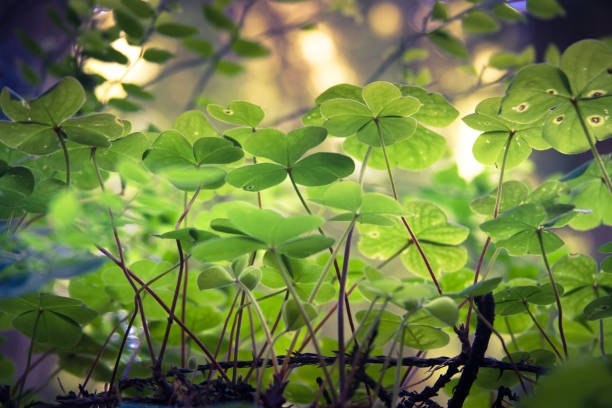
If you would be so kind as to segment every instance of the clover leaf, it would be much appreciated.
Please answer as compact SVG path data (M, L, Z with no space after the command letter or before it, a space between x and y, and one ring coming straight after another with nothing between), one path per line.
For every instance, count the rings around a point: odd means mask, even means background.
M192 253L195 258L200 260L213 261L232 259L240 255L264 248L273 249L280 253L293 257L304 258L331 246L335 240L319 235L312 235L301 238L302 234L315 230L323 224L323 219L317 216L307 215L302 216L284 217L272 210L259 209L245 203L237 203L232 207L228 209L229 220L224 220L221 224L211 223L212 228L235 235L205 241L194 246Z
M590 148L589 136L584 133L583 124L591 135L597 140L604 140L612 136L612 123L609 112L612 108L612 49L602 42L594 40L584 40L573 44L561 56L560 67L544 64L537 64L523 68L515 77L501 105L501 115L509 120L522 123L532 123L539 119L543 119L543 138L554 148L562 153L571 154L580 153Z
M48 294L32 294L17 298L2 301L3 311L17 315L13 320L13 327L36 342L63 349L77 346L82 336L81 326L96 317L97 313L90 309L86 308L80 300Z
M561 299L564 312L567 312L570 317L575 317L581 315L587 306L598 298L598 290L606 294L612 294L612 273L602 272L604 271L597 272L597 264L594 259L588 256L579 254L570 254L562 257L554 264L552 270L556 280L560 284L565 288L565 294Z
M247 127L254 129L258 127L264 117L264 111L258 106L249 102L239 101L232 101L227 107L219 106L221 105L210 104L207 106L207 110L210 115L216 119L223 122Z
M259 191L281 183L288 175L297 184L309 186L317 186L329 184L338 179L350 175L354 170L354 162L348 157L337 153L321 152L302 157L307 151L321 144L327 135L325 128L309 126L292 131L287 135L275 129L260 129L248 137L244 143L245 150L255 156L270 159L275 163L261 163L245 166L232 170L228 175L227 180L229 184L250 191Z
M502 184L502 190L499 207L499 212L502 213L526 201L529 194L529 188L524 183L517 181L508 181ZM474 199L470 204L472 210L480 214L492 216L495 208L497 193L497 187L486 196Z
M332 217L329 221L351 221L354 219L361 224L394 225L393 219L388 217L390 215L402 215L404 211L396 200L391 197L376 193L363 193L361 186L357 183L350 181L345 181L333 184L324 191L320 200L315 200L328 207L348 211Z
M467 252L465 248L459 246L468 236L469 230L465 227L450 223L442 210L432 203L421 201L409 201L403 207L404 211L410 215L405 216L407 222L411 227L419 242L434 272L438 276L442 273L456 270L462 267L467 259ZM429 273L419 252L403 224L397 220L392 227L380 226L361 225L359 229L361 233L359 248L364 255L375 259L386 260L401 250L401 258L405 266L416 275L423 277L429 277Z
M0 208L19 208L26 205L28 197L33 193L35 186L35 179L33 173L27 167L17 166L10 166L4 161L0 159Z
M530 154L533 148L540 150L551 147L542 137L542 125L541 121L525 124L512 122L499 116L501 97L485 99L476 106L476 113L464 117L463 121L472 128L483 132L476 140L473 146L474 157L480 162L487 165L494 164L501 165L505 156L507 169L515 167L526 159Z
M563 245L563 241L554 233L543 227L547 218L546 211L542 205L531 203L526 203L513 208L501 214L495 219L485 222L479 227L493 238L492 239L499 247L507 249L510 254L516 256L528 254L540 254L541 250L538 235L540 232L546 253L551 252L559 248ZM565 225L567 222L557 225L556 219L550 227L559 227Z
M550 283L546 283L540 286L534 285L525 285L508 287L498 292L494 295L496 307L496 313L502 316L512 315L525 312L526 304L547 305L555 302L554 292ZM557 292L562 296L564 289L561 285L557 284Z
M563 184L571 188L573 193L570 203L580 208L591 210L589 213L580 214L570 221L569 225L573 228L579 230L584 230L593 228L597 226L601 223L608 225L612 225L612 195L602 179L596 162L591 161L580 167L560 180L564 182ZM612 161L608 155L602 158L608 174L612 174Z
M242 157L242 150L234 146L232 142L221 138L214 138L204 137L197 139L193 145L179 132L175 130L170 130L161 133L147 151L143 155L146 166L155 173L161 173L168 177L172 184L181 190L192 191L201 186L206 189L216 189L225 183L225 171L219 168L205 165L207 164L226 163L238 160Z
M4 88L0 96L0 106L5 114L12 122L0 121L0 141L8 146L30 154L43 155L52 153L60 148L59 136L85 146L105 148L111 145L111 140L121 136L124 130L124 125L111 114L95 114L69 119L77 113L85 102L85 91L79 82L71 77L67 77L58 83L38 98L28 102L19 96Z
M393 84L381 81L372 83L363 88L362 93L363 102L350 99L331 99L322 103L320 109L321 113L326 119L324 125L333 136L347 137L357 133L357 139L370 146L379 147L381 138L385 145L391 145L409 137L415 132L417 123L415 119L410 117L418 111L421 105L418 99L410 96L402 96L402 92Z

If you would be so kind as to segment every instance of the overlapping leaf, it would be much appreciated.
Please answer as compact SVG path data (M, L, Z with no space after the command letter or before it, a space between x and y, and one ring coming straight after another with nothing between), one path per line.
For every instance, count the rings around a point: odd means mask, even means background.
M301 235L319 228L323 223L323 218L311 215L284 217L272 210L259 209L245 203L238 203L227 210L229 219L211 223L211 228L234 235L232 236L208 240L195 246L192 252L194 257L201 260L212 261L232 259L240 255L264 248L273 249L280 253L293 257L304 258L331 246L335 240L319 235L310 235L302 238Z
M103 148L111 146L110 140L120 137L124 130L122 123L111 114L95 114L69 119L81 109L85 101L85 93L80 83L72 77L67 77L38 98L29 102L5 88L0 97L0 105L5 114L12 122L0 121L0 141L11 147L30 154L43 155L52 153L60 148L58 136L85 146Z
M540 150L551 147L542 137L542 125L541 121L525 124L510 121L498 115L499 113L502 97L484 99L476 108L476 113L464 117L463 121L472 128L484 132L478 137L473 146L474 157L480 162L487 165L494 164L501 166L504 156L506 156L506 167L511 168L515 167L526 159L530 154L533 148Z
M612 108L612 49L602 42L594 40L585 40L572 44L561 56L560 68L543 63L526 67L517 74L508 90L501 107L502 116L510 120L522 123L531 123L543 119L543 138L554 148L563 153L570 154L579 153L590 148L587 137L593 137L597 140L604 140L612 136L612 123L609 112ZM591 136L587 136L583 128L584 124Z
M265 129L257 131L248 137L244 143L245 150L257 157L262 157L273 161L275 163L261 163L242 167L229 172L227 182L248 191L259 191L281 183L289 174L297 184L309 186L316 186L329 184L338 179L350 175L354 169L354 162L348 157L337 153L319 152L303 157L307 151L321 144L327 135L325 128L309 126L292 131L287 135L275 129Z
M449 223L443 211L433 204L421 201L409 201L403 207L404 211L408 214L405 218L415 234L436 276L444 272L457 270L463 266L467 260L467 252L465 248L458 246L467 238L469 230L465 227ZM405 227L400 221L396 221L391 227L363 225L359 227L361 234L359 249L364 255L381 260L385 260L404 248L401 254L401 258L405 266L414 273L423 277L429 277L429 273L418 250L412 241Z

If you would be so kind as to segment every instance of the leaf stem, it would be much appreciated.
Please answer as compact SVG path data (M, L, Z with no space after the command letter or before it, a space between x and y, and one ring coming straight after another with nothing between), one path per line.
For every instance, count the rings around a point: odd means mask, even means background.
M311 338L313 345L320 360L321 368L323 371L325 379L331 392L331 395L335 405L338 399L337 393L335 389L330 375L322 356L321 350L317 340L308 315L298 295L281 259L277 252L273 249L269 250L274 254L276 262L282 277L288 289L290 294L295 301L300 314L304 321ZM352 229L354 222L350 224ZM309 303L313 301L309 299Z
M567 360L568 356L568 350L564 333L563 328L563 323L562 321L563 317L562 308L559 295L553 275L546 254L542 236L542 229L538 228L536 231L541 251L541 253L549 279L551 283L558 311L558 322L559 334L562 341L564 353Z
M381 269L393 260L398 256L406 249L411 245L413 241L411 239L398 250L388 258L380 263L380 264L376 266L376 269Z
M368 147L364 156L361 167L359 177L359 183L363 188L363 185L365 174L367 167L367 163L371 154L372 148L373 147L368 145Z
M590 148L597 163L599 167L602 177L602 179L606 185L610 193L612 194L612 182L609 175L608 175L606 167L597 149L593 138L586 124L579 106L577 100L571 98L571 101L579 119L582 128Z
M190 330L185 325L177 316L173 314L169 308L154 290L147 284L130 270L127 266L114 256L106 249L98 245L95 247L116 264L123 269L128 276L142 286L154 299L175 321L200 348L226 381L230 381L226 373L213 356L208 349L196 335Z
M416 236L404 216L400 216L402 221L417 249L420 255L423 260L432 280L435 285L439 295L442 295L442 290L438 282L434 272L425 253L424 252ZM378 119L374 117L374 122L376 126L380 144L385 160L386 167L390 182L394 199L399 202L399 199L388 156L386 149L384 140Z
M547 342L551 347L555 353L559 358L562 362L563 358L560 353L549 337L538 322L535 317L532 313L529 308L529 306L526 301L523 300L522 302L528 314L535 325Z
M60 143L63 153L65 162L66 174L66 185L70 187L71 178L70 161L65 140L64 139L62 130L59 126L55 126L54 129Z
M399 396L399 391L401 380L402 365L397 363L395 373L393 389L392 394L392 402L391 406L394 407L397 405L397 400ZM401 330L400 340L397 360L402 362L404 345L405 329L405 324Z
M508 133L508 138L505 147L501 166L496 195L496 199L493 214L493 219L498 217L501 202L503 186L503 182L509 149L513 138L515 134L515 130L510 130ZM486 240L479 258L475 273L473 284L476 284L478 281L486 252L491 242L491 238L489 235ZM466 334L469 334L471 314L473 306L473 302L470 302L468 309L466 321Z
M354 223L349 232L346 240L341 277L339 284L339 293L337 313L338 354L339 366L339 388L341 397L340 398L340 406L344 405L345 385L345 372L346 368L344 363L345 359L344 340L344 305L346 290L346 284L348 272L348 268L350 256L351 242L354 229Z
M312 215L312 212L303 197L296 183L292 174L292 171L289 169L287 169L287 172L292 185L302 205L309 215Z
M118 353L111 377L109 384L108 396L109 394L110 396L113 389L118 368L123 351L124 350L128 335L134 322L135 318L138 313L138 305L135 299L135 305L134 310L126 328L122 340Z
M32 331L32 335L30 343L28 350L27 359L25 369L24 368L23 380L20 385L16 403L18 408L20 405L20 401L22 397L23 390L30 370L34 344L37 328L40 318L40 317L43 312L42 308L39 308L34 323Z
M260 321L266 337L268 343L272 346L273 342L272 335L264 315L256 299L252 293L243 283L238 280L238 283L242 289L243 293L246 293L250 301L250 303L254 308L257 315ZM277 360L273 347L271 346L271 350L272 358L274 369L275 375L279 370ZM262 350L263 353L263 347Z

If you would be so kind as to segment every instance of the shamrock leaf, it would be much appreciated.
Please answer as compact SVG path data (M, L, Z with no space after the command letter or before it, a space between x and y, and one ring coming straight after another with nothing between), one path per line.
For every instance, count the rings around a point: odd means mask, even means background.
M499 207L499 212L502 213L526 201L529 193L529 188L524 183L517 181L508 181L502 184L502 190ZM494 211L497 195L497 187L486 196L475 199L469 204L473 211L483 215L492 216Z
M327 100L321 104L320 110L322 115L326 118L324 125L332 135L343 137L351 136L356 133L358 140L371 146L380 147L381 138L385 145L390 145L407 138L413 134L416 128L416 120L410 117L418 111L421 105L418 99L410 96L403 96L400 90L391 83L381 81L372 83L363 88L362 93L363 102L351 99L335 99Z
M554 264L552 270L557 282L565 288L565 295L561 298L563 310L572 318L581 315L587 306L599 297L598 291L609 294L612 293L612 274L601 271L597 274L597 264L594 259L588 256L579 254L570 254L562 257Z
M361 224L392 225L394 224L393 220L387 215L400 215L404 212L398 202L391 197L376 193L363 193L361 186L357 183L350 181L343 181L332 185L325 190L320 200L315 200L328 207L334 208L347 211L331 218L330 221L351 221L354 219Z
M494 164L501 166L506 157L505 164L507 168L515 167L526 159L530 154L533 148L540 150L550 148L549 144L542 138L542 126L541 121L527 124L512 122L499 116L501 97L485 99L476 106L476 113L464 117L463 121L471 128L485 132L478 137L473 146L474 157L480 162L487 165Z
M210 115L216 119L223 122L248 127L254 130L260 124L264 117L264 112L260 107L251 103L242 101L232 101L227 107L219 106L221 105L210 104L207 106L207 110Z
M201 260L212 261L232 259L240 255L264 248L273 249L282 254L301 258L309 256L331 246L335 240L331 238L315 235L301 237L301 235L319 228L323 223L323 219L319 217L310 215L287 217L283 217L275 211L260 209L245 203L237 203L227 211L229 220L224 220L220 223L211 223L211 227L222 232L227 232L235 236L212 239L196 245L192 252L195 258Z
M496 313L502 316L512 315L525 312L528 304L545 305L552 304L555 300L552 284L546 283L540 286L534 285L516 286L508 287L498 292L494 295L496 307ZM563 293L563 287L557 283L557 291L561 296Z
M354 162L348 157L337 153L319 152L302 158L307 151L321 144L327 135L325 128L309 126L292 131L287 135L275 129L264 129L257 131L248 137L244 143L245 150L257 157L263 157L271 160L275 163L260 163L239 168L230 172L227 179L228 183L248 191L259 191L281 183L288 175L296 183L301 185L312 186L326 185L340 178L350 175L354 169Z
M233 146L232 142L224 139L204 137L197 140L193 146L182 134L175 130L170 130L161 133L144 154L144 162L149 169L155 173L161 173L168 177L172 184L181 190L192 191L200 187L207 189L215 189L224 184L225 172L220 168L204 165L210 163L223 163L238 160L242 154L241 150Z
M427 202L419 201L409 201L403 206L406 213L410 214L405 217L407 222L411 227L419 242L434 272L438 276L443 272L453 271L462 267L468 258L466 249L458 246L466 239L469 232L467 228L448 222L445 214L435 205ZM396 220L392 227L363 225L359 227L361 234L359 249L366 256L381 260L386 260L401 250L401 258L405 266L418 276L429 277L429 273L419 253L410 236L402 223Z
M85 146L103 148L111 146L110 140L123 136L124 125L111 114L96 114L68 119L80 110L85 101L85 92L79 82L71 77L67 77L58 83L38 98L28 102L19 96L4 88L0 96L0 105L5 114L12 122L0 121L0 141L8 146L29 154L44 155L52 153L60 148L60 137Z
M544 64L537 64L523 68L515 77L501 105L501 115L511 121L523 123L532 123L539 119L543 120L543 138L554 148L562 153L571 154L580 153L590 148L589 139L604 140L612 136L612 123L608 112L612 109L612 49L602 42L594 40L584 40L573 44L561 56L560 67Z
M582 166L561 179L564 185L572 188L572 196L570 203L579 208L590 210L589 213L579 214L568 223L573 228L579 230L584 230L591 229L603 223L607 225L612 225L612 195L602 178L596 162L592 161ZM612 174L612 162L609 156L604 156L602 158L608 174Z
M30 169L20 166L13 167L8 165L5 161L0 160L0 208L4 207L9 208L18 208L23 207L26 203L28 198L34 190L35 186L35 179L33 174Z
M547 218L546 211L542 205L531 203L526 203L513 208L501 214L495 219L486 222L480 225L481 229L491 236L492 239L499 247L507 249L510 255L516 256L528 254L540 254L541 250L538 235L540 232L546 253L551 252L561 247L564 243L557 235L543 227Z
M48 294L31 294L19 298L9 299L2 302L3 311L17 315L13 320L13 325L16 329L36 342L59 348L71 348L78 344L82 336L81 326L96 317L97 313L90 309L86 308L80 300Z

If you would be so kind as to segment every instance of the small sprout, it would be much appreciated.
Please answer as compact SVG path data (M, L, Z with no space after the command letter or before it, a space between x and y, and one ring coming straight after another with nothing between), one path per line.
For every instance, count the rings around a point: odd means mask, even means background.
M602 124L603 124L604 120L602 116L598 115L592 115L587 118L587 119L592 126L598 126Z
M523 112L527 110L529 106L529 104L525 102L522 103L514 107L512 107L512 109L519 112Z
M553 95L557 95L558 93L558 91L554 89L551 88L551 89L546 90L547 93Z
M605 92L607 91L598 89L599 90L594 90L590 91L587 95L588 98L594 98L603 96L607 93Z

